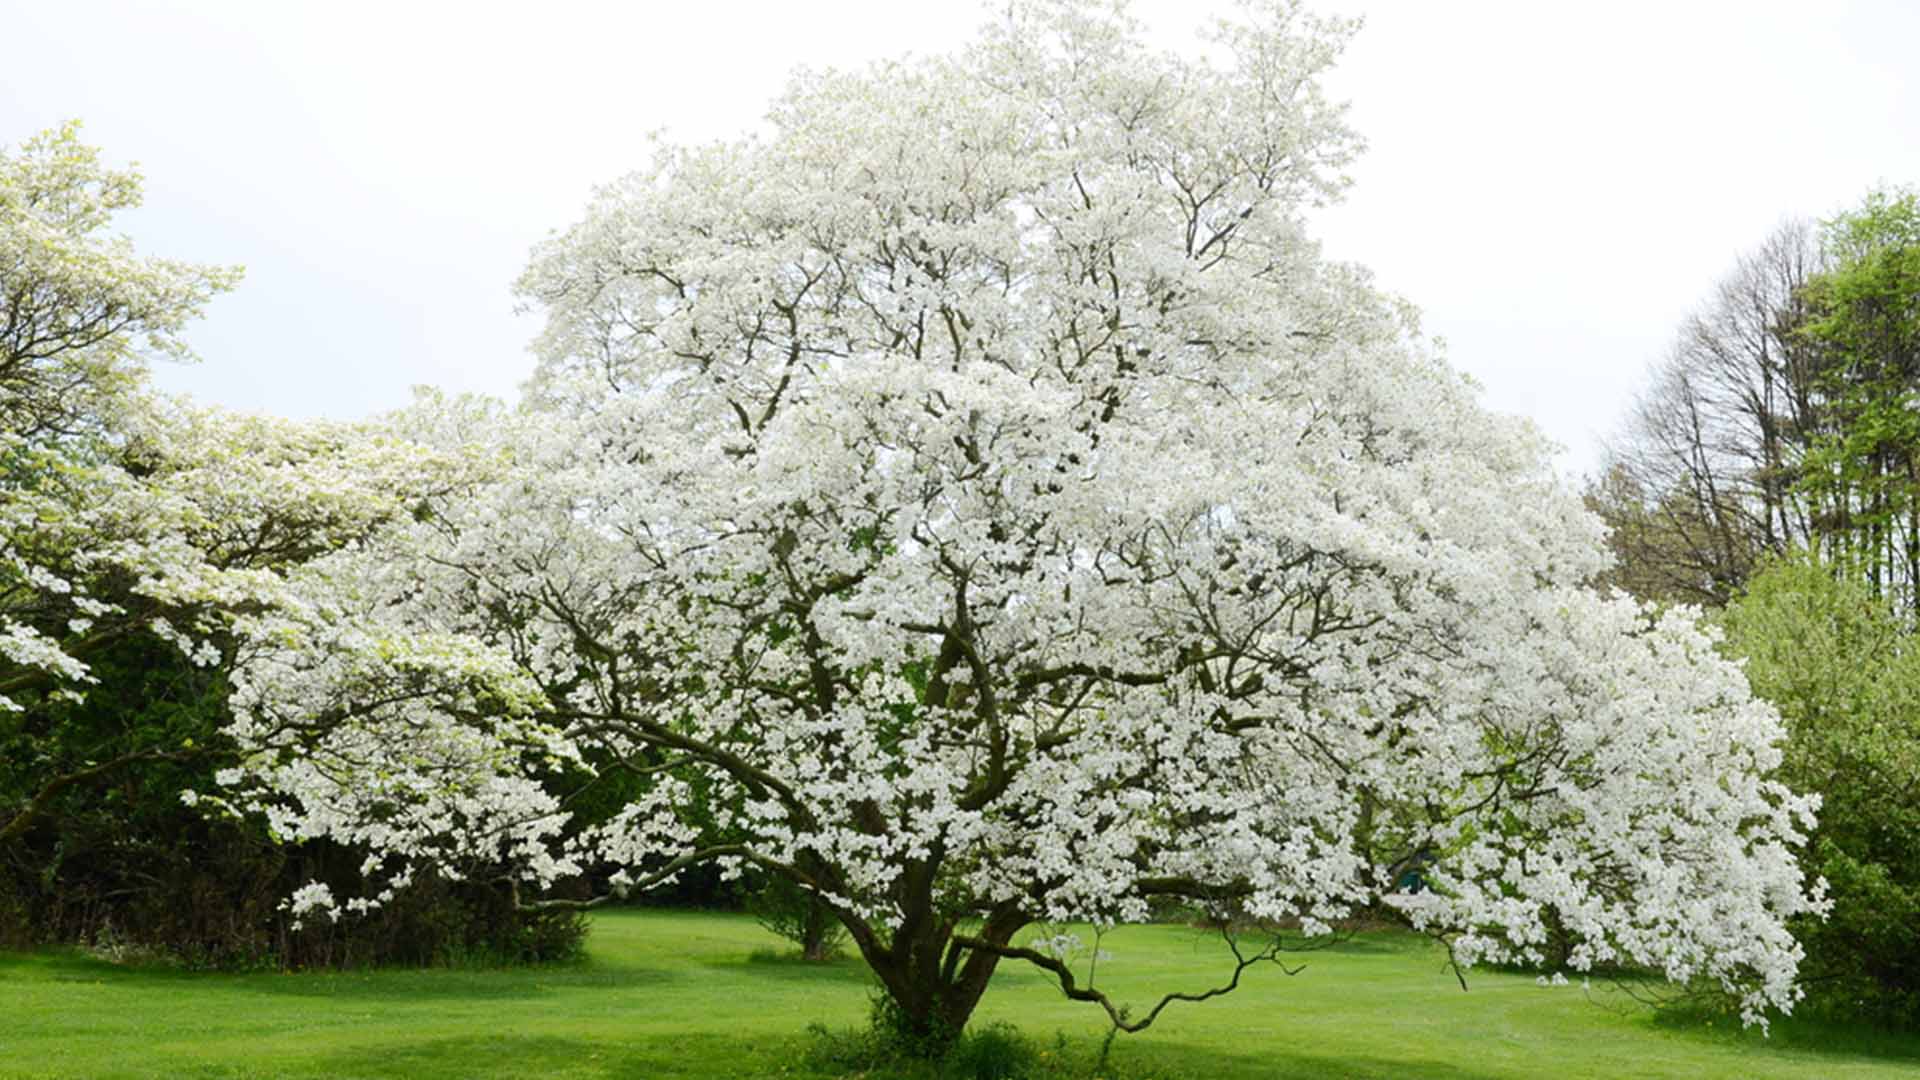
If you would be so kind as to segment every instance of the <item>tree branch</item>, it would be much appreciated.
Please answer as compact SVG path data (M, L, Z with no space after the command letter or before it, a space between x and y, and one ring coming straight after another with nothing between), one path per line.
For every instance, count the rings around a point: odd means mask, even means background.
M1273 962L1289 975L1299 974L1305 966L1289 967L1278 960L1283 941L1277 937L1255 953L1244 954L1230 929L1222 928L1222 936L1237 961L1227 983L1197 993L1173 992L1166 994L1140 1020L1129 1020L1130 1009L1116 1004L1103 992L1090 985L1081 985L1063 960L1030 948L998 944L980 937L956 935L953 943L967 948L993 953L1004 958L1025 960L1055 975L1066 997L1072 1000L1095 1002L1104 1009L1115 1029L1131 1033L1147 1029L1173 1001L1200 1002L1229 993L1238 988L1243 972L1261 962Z

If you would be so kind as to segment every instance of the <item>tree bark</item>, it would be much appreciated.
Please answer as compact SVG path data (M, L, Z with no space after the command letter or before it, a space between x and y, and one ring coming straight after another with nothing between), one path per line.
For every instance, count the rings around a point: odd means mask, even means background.
M849 925L866 961L879 978L892 1006L897 1032L913 1048L930 1057L938 1057L960 1036L985 990L1002 955L995 951L967 947L954 941L958 926L953 919L933 918L930 904L908 913L891 939ZM1002 947L1031 920L1015 906L1005 903L994 910L975 937Z
M802 950L803 958L808 961L823 962L832 958L833 949L828 937L836 922L831 909L816 899L810 897L804 916Z

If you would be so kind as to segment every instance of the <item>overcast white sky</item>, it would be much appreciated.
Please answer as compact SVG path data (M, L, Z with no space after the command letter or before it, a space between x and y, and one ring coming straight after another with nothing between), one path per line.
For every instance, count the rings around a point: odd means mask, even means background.
M731 136L755 124L793 65L849 65L884 56L945 50L984 17L972 4L819 0L806 3L520 3L0 0L0 144L75 116L115 162L138 161L148 178L147 204L126 225L146 252L245 265L248 280L191 333L204 363L160 372L161 385L219 404L299 416L353 417L403 404L413 383L510 395L529 370L530 318L514 316L509 288L534 241L577 217L591 188L641 164L649 130L692 141ZM1684 314L1733 260L1785 215L1828 216L1879 183L1920 183L1920 79L1913 74L1920 10L1915 0L1567 3L1455 0L1326 0L1314 7L1368 18L1331 84L1370 143L1348 201L1320 218L1329 255L1370 265L1382 285L1417 302L1456 365L1478 378L1490 408L1529 415L1565 447L1561 468L1585 471ZM1212 0L1183 5L1154 0L1135 9L1173 41Z

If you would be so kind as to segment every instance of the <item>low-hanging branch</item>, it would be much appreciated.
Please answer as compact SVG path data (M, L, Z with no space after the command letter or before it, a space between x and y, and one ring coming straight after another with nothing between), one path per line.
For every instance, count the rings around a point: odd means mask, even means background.
M1201 1002L1230 993L1237 989L1246 970L1261 963L1272 962L1288 975L1297 975L1306 969L1304 965L1290 967L1279 959L1285 942L1277 935L1259 950L1249 953L1243 951L1236 936L1230 928L1223 928L1220 934L1235 957L1235 965L1227 983L1197 993L1180 991L1167 993L1139 1020L1129 1020L1130 1008L1116 1003L1104 992L1089 984L1082 986L1065 960L1031 948L999 944L977 936L955 935L954 944L1005 958L1024 960L1055 975L1066 997L1072 1000L1098 1003L1116 1030L1134 1034L1149 1027L1169 1005L1175 1002Z
M521 898L519 877L510 873L500 878L509 885L511 900L516 909L524 911L563 910L588 910L622 898L632 892L643 891L664 883L682 871L703 862L722 857L749 857L750 853L744 844L729 844L712 846L686 853L672 860L655 872L631 881L609 892L585 899L552 898L527 901Z

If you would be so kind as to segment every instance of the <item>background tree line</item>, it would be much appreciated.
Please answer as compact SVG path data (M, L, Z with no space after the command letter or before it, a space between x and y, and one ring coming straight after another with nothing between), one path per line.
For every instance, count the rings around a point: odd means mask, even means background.
M1920 203L1909 189L1871 193L1860 206L1821 224L1789 219L1740 259L1687 321L1606 455L1589 500L1610 526L1617 560L1614 583L1643 598L1725 606L1767 558L1803 548L1857 576L1900 617L1914 616L1920 568L1920 329Z
M1682 326L1588 490L1588 502L1611 525L1612 583L1648 601L1699 604L1719 611L1728 652L1744 659L1753 691L1777 704L1790 730L1782 772L1793 787L1824 797L1818 827L1804 856L1809 872L1826 878L1834 906L1825 920L1803 919L1795 932L1809 953L1802 975L1812 1008L1896 1024L1920 1021L1920 247L1920 199L1912 189L1883 189L1826 222L1786 221L1743 257Z

